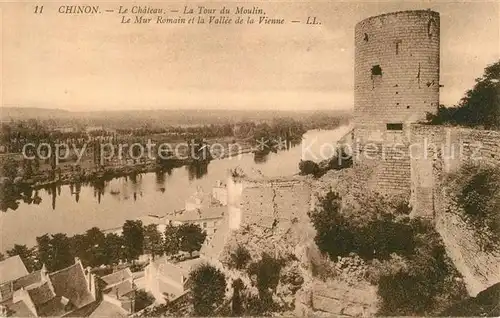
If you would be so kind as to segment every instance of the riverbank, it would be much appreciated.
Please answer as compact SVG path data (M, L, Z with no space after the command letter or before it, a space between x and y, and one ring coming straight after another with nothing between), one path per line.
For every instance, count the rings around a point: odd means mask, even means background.
M15 193L4 193L2 211L0 215L0 224L3 224L0 236L0 244L7 249L16 244L36 245L35 237L48 233L66 233L70 235L80 233L95 226L103 229L115 227L126 219L135 219L142 216L163 214L173 210L183 209L187 200L200 189L206 193L211 192L215 184L227 178L228 171L239 167L244 171L270 177L288 176L298 173L298 164L304 151L302 146L298 145L287 150L271 153L263 160L253 155L251 146L241 149L238 153L235 146L230 159L228 154L222 159L216 159L202 166L187 166L171 169L155 170L156 165L124 168L123 175L134 173L138 176L116 178L109 180L98 179L97 174L92 182L71 183L71 178L57 183L58 175L55 176L56 181L42 189L34 190L30 185L25 192L13 184L8 188L17 188ZM309 131L304 136L302 145L310 145L304 159L321 158L321 144L330 143L345 134L345 128L332 131ZM108 174L106 178L111 179L114 174ZM18 233L29 233L24 236ZM138 172L153 171L146 173Z
M25 179L18 177L11 183L24 189L28 187L35 190L56 185L65 185L77 183L90 183L104 180L106 181L118 178L140 174L172 169L189 165L203 165L211 161L198 161L191 158L175 158L161 163L151 159L147 162L123 164L116 164L91 168L82 168L77 165L67 165L59 167L54 170L43 170L29 179ZM241 156L241 155L251 153L255 150L250 146L246 146L236 150L227 149L223 154L212 160L218 160ZM8 186L8 181L2 179L2 186Z

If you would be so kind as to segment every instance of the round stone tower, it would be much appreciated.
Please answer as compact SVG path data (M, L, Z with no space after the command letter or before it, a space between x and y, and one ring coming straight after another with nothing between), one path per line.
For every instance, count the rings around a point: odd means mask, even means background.
M354 102L355 123L357 138L364 140L374 140L382 138L389 132L403 131L408 124L424 120L427 112L435 112L439 104L440 28L440 20L439 13L428 10L418 10L389 13L368 18L358 23L355 28L355 79Z

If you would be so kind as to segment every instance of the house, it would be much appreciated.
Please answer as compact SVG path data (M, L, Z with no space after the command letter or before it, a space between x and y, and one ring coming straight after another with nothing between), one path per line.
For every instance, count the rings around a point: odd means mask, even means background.
M147 215L136 218L136 220L140 220L143 224L145 226L153 224L157 225L157 228L159 232L163 234L165 231L167 222L166 221L165 216L162 216L150 214L148 215Z
M227 206L228 204L228 194L227 185L218 180L215 185L212 189L212 202L223 206Z
M218 225L221 223L227 210L227 207L222 206L218 207L209 207L201 209L182 210L174 211L174 215L166 215L165 220L166 224L170 224L176 226L184 224L194 224L199 225L201 229L205 231L209 240L216 233Z
M4 298L2 293L5 289L4 284L6 286L12 284L10 283L20 278L29 274L25 266L20 257L17 254L16 256L10 257L0 262L0 302Z
M173 262L166 257L162 257L151 261L145 268L145 290L151 293L159 303L164 303L182 295L188 291L187 283L188 283L189 274L192 268L199 264L201 260L198 258L188 260L180 262Z
M159 232L164 234L167 225L178 226L184 224L195 224L205 231L209 240L216 232L218 226L221 222L228 207L218 206L213 206L211 207L207 207L200 209L185 209L174 211L172 214L163 216L153 215L149 215L138 217L137 220L139 220L145 225L156 224Z
M88 132L100 131L104 131L103 126L89 126L85 128L85 130L88 134Z
M68 133L75 132L76 130L75 128L71 127L57 127L52 130L54 131L64 133Z
M120 311L126 314L130 314L136 311L134 306L136 289L133 280L133 276L131 271L128 267L108 275L101 277L100 280L102 284L102 294L103 302L107 302L121 309ZM104 306L101 309L111 310L111 306ZM92 314L97 317L97 313L95 312Z
M44 265L41 270L29 273L18 256L4 261L0 265L2 276L0 310L7 315L22 317L59 317L68 315L79 316L86 316L94 310L94 305L98 299L95 276L91 273L89 268L84 269L79 259L75 258L75 264L68 267L49 274Z

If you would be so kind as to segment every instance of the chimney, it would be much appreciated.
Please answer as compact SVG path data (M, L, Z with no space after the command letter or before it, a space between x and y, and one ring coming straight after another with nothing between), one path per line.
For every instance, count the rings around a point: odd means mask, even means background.
M40 271L41 275L41 280L42 282L46 282L48 279L48 271L45 264L44 262Z

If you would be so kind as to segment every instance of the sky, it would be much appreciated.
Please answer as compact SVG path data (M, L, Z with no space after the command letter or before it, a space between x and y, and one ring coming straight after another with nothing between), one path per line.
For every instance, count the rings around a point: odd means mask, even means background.
M33 14L34 3L0 2L2 56L1 71L1 106L56 108L79 111L131 109L164 109L205 108L254 110L261 109L299 110L304 109L341 109L353 107L354 28L356 23L367 17L393 11L420 9L431 9L441 13L441 103L448 105L454 105L474 83L474 79L481 76L485 67L500 59L499 24L499 2L434 2L365 1L361 2L311 1L255 1L244 6L257 6L263 9L268 17L305 21L308 16L316 16L321 25L292 24L278 25L152 25L121 24L121 15L115 12L88 16L58 14L58 7L73 3L45 1L43 14ZM101 11L137 4L172 10L183 10L185 2L121 2L84 3L100 6ZM218 8L225 6L233 9L244 2L225 3L204 1L197 4Z

